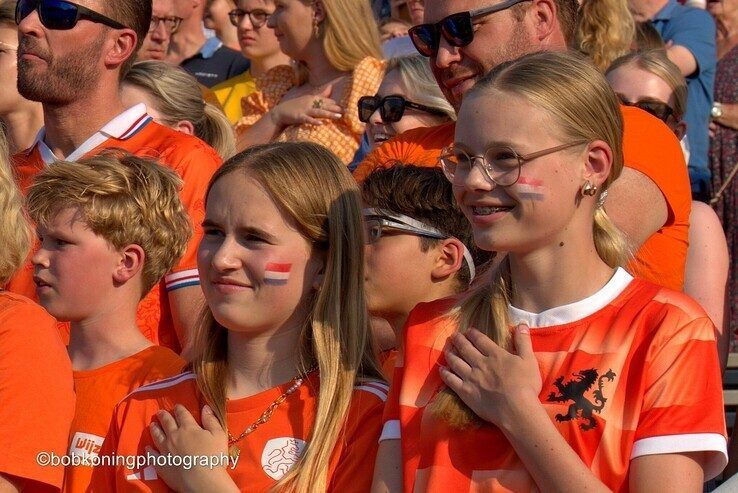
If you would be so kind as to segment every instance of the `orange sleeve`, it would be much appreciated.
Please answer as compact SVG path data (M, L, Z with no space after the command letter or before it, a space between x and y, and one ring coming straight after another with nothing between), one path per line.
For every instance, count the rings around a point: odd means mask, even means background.
M56 487L61 487L64 473L63 467L42 466L37 463L39 453L52 453L59 457L66 455L70 427L74 414L75 401L71 365L53 319L40 307L17 295L0 294L0 403L0 451L0 473L11 475Z
M180 288L199 284L199 278L196 259L198 246L202 237L202 222L205 216L205 195L209 182L221 163L221 159L212 148L199 141L188 138L187 145L177 148L177 156L168 156L164 159L173 163L174 168L183 180L183 185L180 196L192 223L193 233L185 253L177 265L164 277L167 292Z
M349 491L370 491L375 460L378 447L384 403L387 397L387 384L376 382L362 384L354 393L344 433L339 439L339 443L344 445L337 462L331 467L332 473L327 491L337 493Z
M726 432L722 394L721 375L713 325L703 312L697 319L678 308L669 305L658 330L651 339L644 361L645 387L643 404L634 439L632 458L644 455L703 451L707 452L704 466L707 480L717 475L727 463ZM672 294L685 298L681 293ZM701 310L695 305L695 313Z

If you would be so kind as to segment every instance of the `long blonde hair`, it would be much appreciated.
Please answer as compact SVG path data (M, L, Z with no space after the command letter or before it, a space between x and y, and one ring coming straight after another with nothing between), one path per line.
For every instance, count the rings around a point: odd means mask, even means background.
M623 123L617 98L600 72L581 55L574 53L541 52L525 56L515 61L501 64L477 83L472 90L472 94L500 93L519 97L539 108L545 109L553 119L558 135L564 142L603 140L612 149L612 167L608 177L599 190L600 195L620 175L623 165L622 142ZM492 279L477 283L451 314L457 318L460 332L474 326L483 331L500 346L508 348L511 322L508 313L508 306L515 288L511 283L510 262L506 258L492 275ZM624 265L628 258L628 247L622 234L607 216L603 207L596 207L593 219L594 244L601 259L611 267ZM482 422L452 391L445 389L432 402L432 411L455 428L465 428Z
M0 288L7 283L16 271L23 265L31 248L32 236L31 228L24 210L24 199L16 183L10 160L8 147L4 132L0 128L0 210L3 214L0 218L0 238L4 249L0 257Z
M300 357L302 371L314 365L319 369L320 381L315 421L306 449L297 464L280 480L275 489L304 493L326 490L329 461L345 422L355 384L364 378L382 379L371 343L363 282L363 234L360 197L357 185L346 168L335 155L320 145L303 142L290 142L255 146L233 157L218 170L210 182L207 195L215 183L233 173L245 174L259 182L286 216L292 218L301 234L326 256L323 281L311 300L310 317L305 323L301 334ZM215 321L210 311L206 310L195 334L193 367L200 390L222 425L226 428L225 387L227 368L227 330Z
M335 69L348 72L353 71L361 60L370 56L378 59L382 59L382 53L379 32L369 0L320 0L326 12L325 20L321 23L319 28L323 43L323 50L328 61Z
M163 125L172 126L183 120L191 122L194 127L194 134L213 148L224 160L235 154L235 134L230 122L220 108L204 100L200 86L194 77L179 67L164 62L150 60L135 63L125 75L123 82L143 89L156 100L156 108L163 116Z
M613 60L629 52L635 35L635 23L631 14L626 0L585 0L581 6L576 29L576 45L578 49L590 57L601 71L605 70Z

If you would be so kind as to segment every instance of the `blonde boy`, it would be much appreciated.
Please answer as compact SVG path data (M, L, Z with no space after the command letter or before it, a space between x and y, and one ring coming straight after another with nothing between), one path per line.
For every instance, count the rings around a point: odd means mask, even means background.
M77 400L75 416L70 433L69 454L89 461L89 465L71 466L65 472L64 491L85 491L89 485L93 463L103 442L115 404L131 391L141 385L177 374L185 362L169 349L153 345L137 328L136 315L139 302L184 253L192 230L185 210L178 196L181 181L175 173L153 161L120 153L108 153L75 162L56 162L38 175L28 194L29 213L37 225L40 247L33 257L35 285L40 302L57 320L70 322L71 328L68 352L72 363Z

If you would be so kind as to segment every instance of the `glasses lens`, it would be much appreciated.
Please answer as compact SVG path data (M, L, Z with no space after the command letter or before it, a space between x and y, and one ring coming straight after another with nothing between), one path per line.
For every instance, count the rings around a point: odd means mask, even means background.
M485 154L485 160L487 164L490 178L496 183L501 186L510 186L517 182L520 172L520 161L517 153L512 148L503 147L501 148L492 148L487 150Z
M15 20L17 24L18 24L34 10L38 5L38 0L21 0L16 4Z
M382 118L385 123L391 123L400 121L403 116L405 108L405 102L404 98L396 96L390 96L383 99L381 112Z
M78 11L77 6L71 3L59 0L41 0L38 8L40 21L49 29L60 30L68 30L74 28L76 24Z
M381 224L375 220L365 220L365 242L369 244L373 244L380 239L382 232Z
M443 150L440 158L441 166L448 180L453 182L457 173L464 165L466 162L468 167L469 158L467 154L462 150L454 147L450 147Z
M364 123L367 123L376 109L377 106L376 97L369 96L365 96L360 98L358 104L359 120Z
M250 17L252 24L254 28L258 28L264 25L268 18L268 14L263 11L258 10L250 12Z
M467 46L473 39L473 26L469 12L463 12L446 17L441 23L441 28L444 38L451 44L458 47Z
M438 50L439 34L434 24L423 24L411 28L408 32L412 42L419 53L424 56L429 57L434 56Z
M244 11L243 11L239 9L233 9L235 10L231 10L228 14L231 24L237 27L240 23L244 16Z
M669 117L672 112L670 107L666 103L650 102L640 102L635 105L639 108L664 121Z

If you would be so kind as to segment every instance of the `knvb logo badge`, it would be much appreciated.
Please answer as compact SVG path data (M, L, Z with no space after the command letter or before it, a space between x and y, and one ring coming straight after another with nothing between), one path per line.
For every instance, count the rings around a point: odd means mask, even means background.
M261 461L264 472L273 479L278 480L282 478L300 458L306 445L306 441L291 437L280 437L268 441L263 450Z
M105 438L92 434L80 432L76 432L73 437L70 444L69 455L77 456L86 459L91 460L98 456L100 450Z

